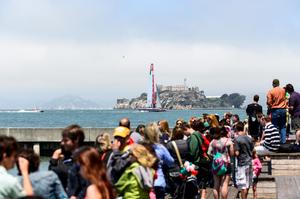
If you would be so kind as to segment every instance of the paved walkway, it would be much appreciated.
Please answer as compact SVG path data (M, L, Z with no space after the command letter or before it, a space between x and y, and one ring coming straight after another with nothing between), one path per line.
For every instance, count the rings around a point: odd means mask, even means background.
M300 197L300 176L279 176L275 178L277 193L277 198L280 199L299 199Z

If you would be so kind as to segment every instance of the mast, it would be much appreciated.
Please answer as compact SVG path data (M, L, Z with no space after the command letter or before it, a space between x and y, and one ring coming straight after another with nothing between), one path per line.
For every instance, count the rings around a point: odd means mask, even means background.
M152 97L151 103L151 107L154 108L156 108L156 102L157 104L156 99L156 88L155 83L154 70L154 66L153 62L150 66L150 73L152 77L151 76L152 80L152 93L151 97Z

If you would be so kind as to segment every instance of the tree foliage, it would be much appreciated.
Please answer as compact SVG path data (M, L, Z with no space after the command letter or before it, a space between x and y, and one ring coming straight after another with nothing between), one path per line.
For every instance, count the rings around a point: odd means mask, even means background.
M241 106L244 102L246 98L246 96L242 95L241 95L238 93L233 93L229 95L225 94L223 94L220 99L224 101L226 103L230 105L235 107L236 108L240 108Z

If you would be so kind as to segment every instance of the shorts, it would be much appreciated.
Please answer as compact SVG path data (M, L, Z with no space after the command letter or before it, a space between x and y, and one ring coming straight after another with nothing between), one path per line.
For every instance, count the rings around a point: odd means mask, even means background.
M239 190L244 189L249 189L252 185L253 178L252 180L253 173L252 166L253 165L247 165L243 166L237 166L236 173L236 183L237 187Z
M228 175L230 175L232 172L232 165L229 163L228 162L227 169L227 170L225 174Z
M197 182L200 190L201 189L207 189L205 188L209 187L209 181L212 177L211 176L210 168L210 164L206 164L208 165L203 165L199 166L198 171L199 172L197 176Z
M300 130L300 117L298 116L294 117L293 117L291 121L292 129L296 130Z
M207 189L205 188L209 187L209 179L208 175L203 175L204 174L200 175L197 175L197 182L199 189Z
M257 176L253 176L252 180L253 179L252 181L253 185L257 184L258 182L258 177Z

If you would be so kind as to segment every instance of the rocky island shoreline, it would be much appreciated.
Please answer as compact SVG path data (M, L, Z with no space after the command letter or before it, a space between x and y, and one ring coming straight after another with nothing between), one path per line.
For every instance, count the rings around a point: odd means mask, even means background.
M203 108L241 108L241 106L244 102L247 97L238 93L224 94L220 96L205 96L204 91L199 91L198 87L178 89L175 89L171 87L164 87L160 86L158 90L159 96L160 101L162 108L170 110L196 109ZM138 97L130 99L125 98L117 99L117 104L113 107L116 109L134 109L143 108L147 106L147 93L143 93Z

